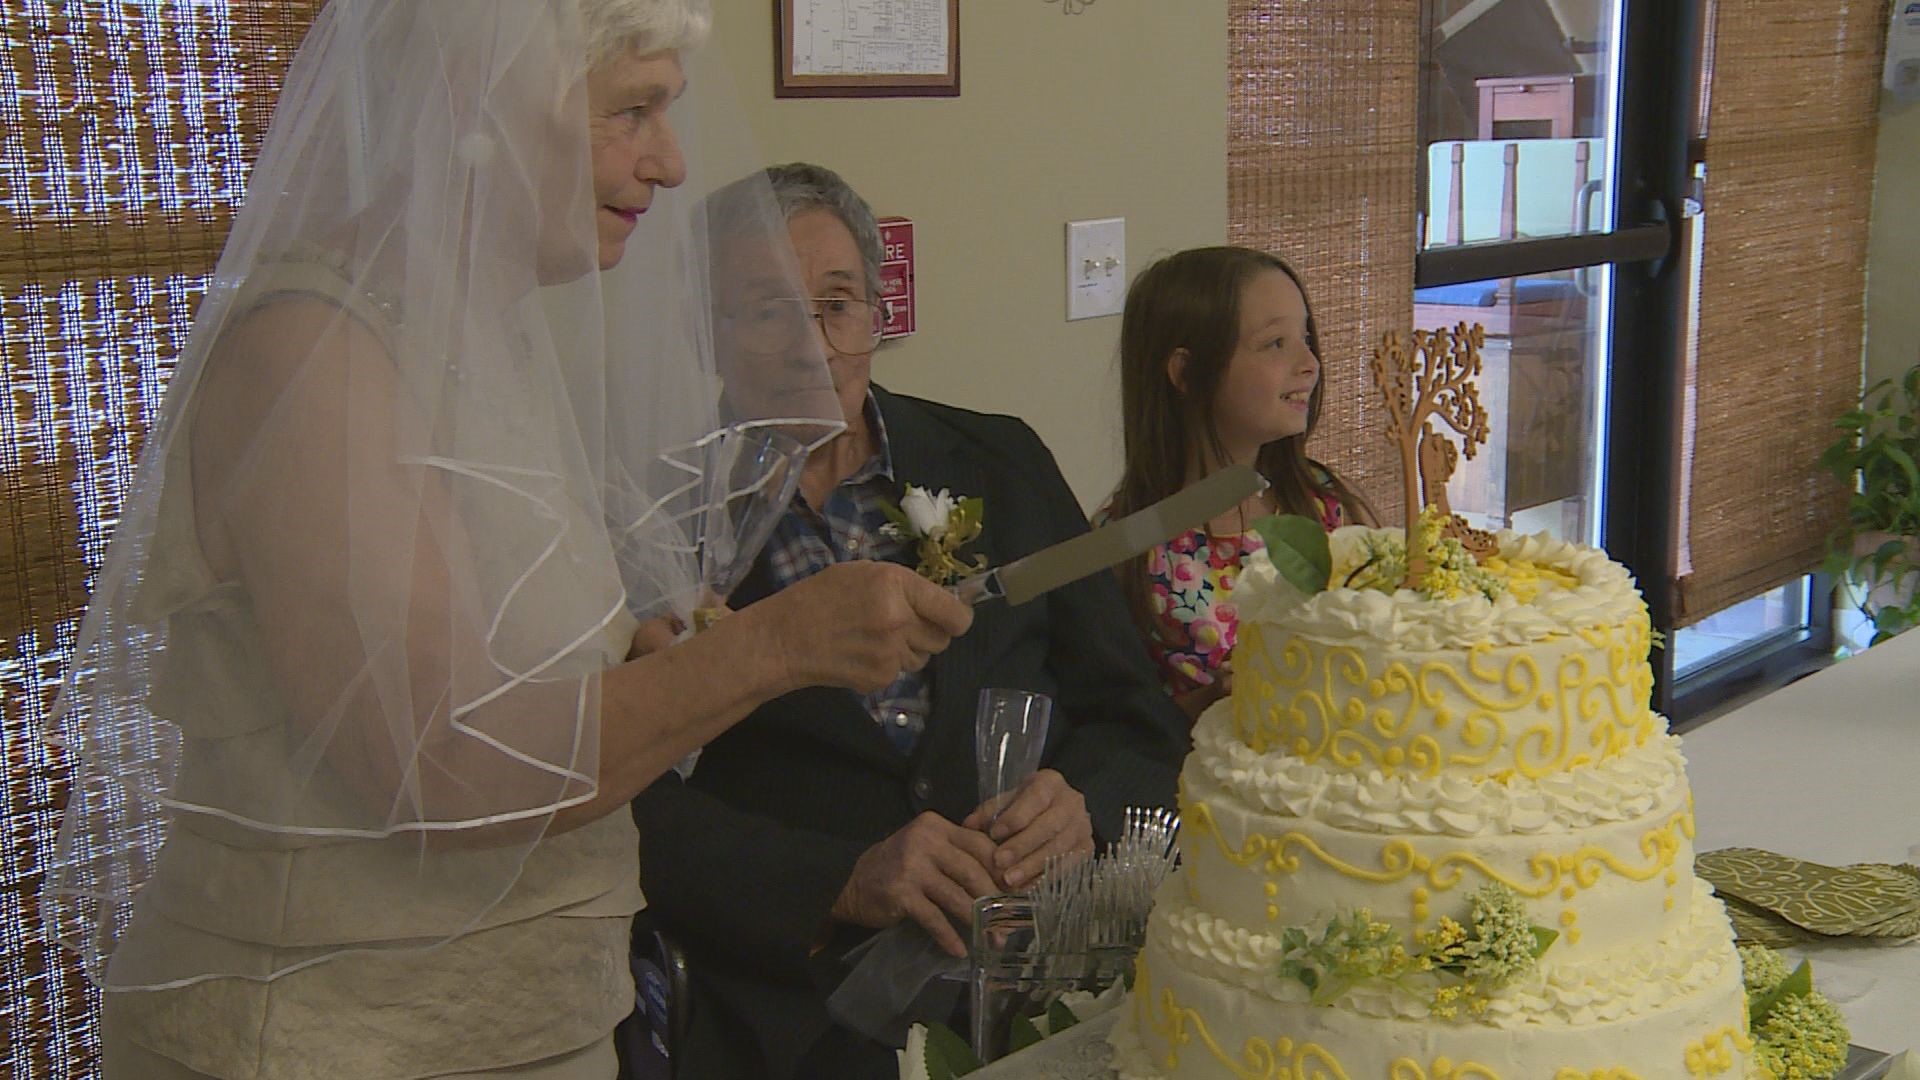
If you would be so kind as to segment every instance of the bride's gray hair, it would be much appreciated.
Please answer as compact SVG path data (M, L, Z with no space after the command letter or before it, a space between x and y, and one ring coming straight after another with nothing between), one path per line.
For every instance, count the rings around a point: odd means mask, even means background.
M584 24L590 66L596 66L630 49L642 53L691 50L703 44L711 29L712 16L708 0L579 0L579 8Z

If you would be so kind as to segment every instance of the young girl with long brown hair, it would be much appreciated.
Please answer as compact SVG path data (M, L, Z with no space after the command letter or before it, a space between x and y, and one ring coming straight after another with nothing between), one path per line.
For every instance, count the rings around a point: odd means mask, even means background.
M1120 350L1125 457L1123 476L1102 516L1118 517L1145 507L1230 464L1249 461L1269 480L1270 489L1118 569L1122 587L1170 692L1192 718L1231 688L1226 659L1237 637L1237 616L1229 595L1244 559L1264 545L1249 523L1274 512L1312 516L1330 530L1344 524L1373 524L1374 516L1364 500L1305 452L1323 400L1321 349L1303 281L1294 270L1274 254L1222 245L1188 250L1158 260L1138 276L1128 292L1122 319Z

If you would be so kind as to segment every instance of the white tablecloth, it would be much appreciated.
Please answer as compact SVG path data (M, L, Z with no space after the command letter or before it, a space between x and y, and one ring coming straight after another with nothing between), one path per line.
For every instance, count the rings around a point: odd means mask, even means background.
M1688 733L1683 741L1696 801L1698 851L1746 845L1827 864L1920 861L1920 631L1896 638L1715 719ZM1810 949L1817 985L1840 1005L1858 1044L1891 1051L1920 1047L1920 943L1893 947L1847 943Z

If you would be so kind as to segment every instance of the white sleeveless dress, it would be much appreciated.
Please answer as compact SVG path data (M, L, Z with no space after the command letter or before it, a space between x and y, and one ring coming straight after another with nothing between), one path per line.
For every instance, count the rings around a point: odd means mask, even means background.
M617 811L589 825L541 841L526 858L516 883L469 933L428 949L393 949L394 942L445 936L446 911L436 909L417 854L405 844L286 835L271 839L196 815L176 817L114 962L130 949L213 958L209 970L266 973L326 952L330 959L271 980L220 978L169 990L107 992L102 1021L106 1080L219 1077L223 1080L401 1080L461 1076L609 1080L616 1074L610 1032L635 1004L628 958L630 917L641 908L637 831L629 813ZM285 790L300 791L299 820L327 820L330 804L351 797L293 764L295 739L272 681L251 601L240 581L220 579L207 564L195 528L187 434L174 438L149 572L138 601L143 619L167 621L168 640L149 704L184 732L176 791L191 800L197 784L217 784L228 801L240 776L269 804ZM577 628L584 612L605 613L617 605L619 583L602 523L578 507L564 556L528 584L544 612L515 611L521 637L537 640L544 620ZM249 289L250 305L290 293L317 296L344 308L389 343L394 339L382 308L321 262L276 266L269 282ZM637 624L623 612L553 669L583 675L622 662ZM434 856L433 873L454 875L502 854L480 849ZM363 953L339 949L359 941L378 946Z

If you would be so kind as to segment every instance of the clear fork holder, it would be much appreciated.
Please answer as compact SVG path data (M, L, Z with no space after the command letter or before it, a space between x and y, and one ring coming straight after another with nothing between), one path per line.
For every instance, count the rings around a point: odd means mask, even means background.
M1111 946L1071 952L1044 952L1037 937L1033 902L1026 896L1000 895L983 897L975 902L969 957L970 1045L983 1064L994 1061L1009 1053L1015 1018L1040 1016L1065 993L1077 990L1099 992L1121 977L1133 961L1136 949L1130 946Z

